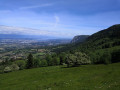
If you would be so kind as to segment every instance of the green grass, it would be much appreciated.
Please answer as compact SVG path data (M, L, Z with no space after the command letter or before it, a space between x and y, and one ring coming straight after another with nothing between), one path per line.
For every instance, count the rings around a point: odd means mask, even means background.
M36 56L41 55L41 56L46 54L44 53L37 53L33 55Z
M1 74L0 75L0 90L120 90L120 63L114 63L116 64L102 65L83 65L79 67L65 68L62 66L57 66L38 68L33 69L18 71L9 73Z

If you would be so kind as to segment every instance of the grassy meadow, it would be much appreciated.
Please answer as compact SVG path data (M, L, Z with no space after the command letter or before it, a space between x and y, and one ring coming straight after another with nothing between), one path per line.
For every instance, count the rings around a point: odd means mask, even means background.
M83 65L79 67L76 67L66 68L66 66L55 66L38 68L32 69L24 70L13 72L2 74L0 74L0 90L120 90L120 63L113 63L115 64L103 65L104 64L98 65Z

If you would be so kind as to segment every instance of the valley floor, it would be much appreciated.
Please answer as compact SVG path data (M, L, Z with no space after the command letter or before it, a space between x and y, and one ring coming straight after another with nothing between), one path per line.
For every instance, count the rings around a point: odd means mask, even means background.
M64 66L55 66L39 68L32 69L19 71L9 73L1 74L0 75L0 90L120 90L120 63L114 63L116 64L102 65L83 65L79 67L64 68L66 67Z

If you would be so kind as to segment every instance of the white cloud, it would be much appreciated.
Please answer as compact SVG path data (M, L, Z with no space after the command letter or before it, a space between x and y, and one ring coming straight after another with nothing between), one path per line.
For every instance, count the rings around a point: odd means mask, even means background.
M37 29L28 28L18 27L6 26L2 26L1 24L0 29L0 34L12 34L25 35L41 35L50 36L61 37L67 35L69 35L66 37L71 37L71 34L65 33L60 32L62 33L60 33L52 31L49 31Z
M59 17L55 15L54 18L55 16L55 22L56 20L54 27L58 27L57 26L60 21L60 18Z
M36 35L48 35L52 32L46 31L45 31L37 29L26 28L18 27L4 26L0 26L0 33L3 34L23 34Z
M39 5L31 6L20 7L19 9L23 10L27 9L31 9L44 7L52 6L54 4L52 3L46 3L48 4L43 4Z

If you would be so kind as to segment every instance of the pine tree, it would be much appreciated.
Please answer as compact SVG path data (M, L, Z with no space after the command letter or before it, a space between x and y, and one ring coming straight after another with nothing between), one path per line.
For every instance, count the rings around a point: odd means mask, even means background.
M33 55L30 53L27 58L27 67L28 69L33 68L34 64L33 59Z

